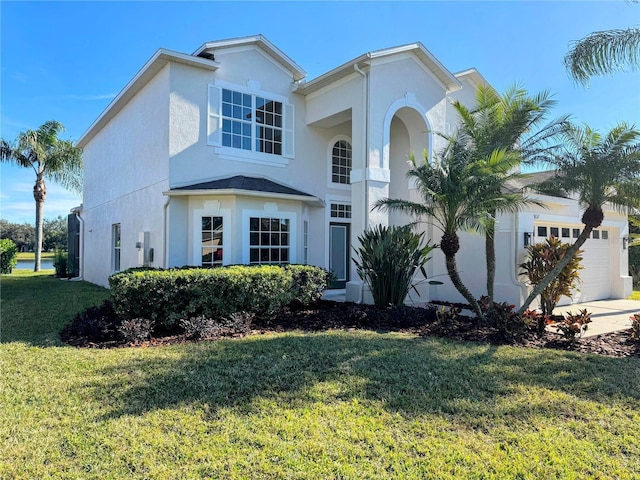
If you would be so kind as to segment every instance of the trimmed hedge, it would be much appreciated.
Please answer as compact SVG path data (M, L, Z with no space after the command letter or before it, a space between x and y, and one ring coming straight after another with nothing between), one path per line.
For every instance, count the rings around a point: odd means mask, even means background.
M308 304L318 300L327 285L327 272L321 268L303 265L285 265L237 266L219 268L149 269L132 269L112 275L109 280L113 305L117 315L124 319L145 318L171 328L181 320L199 316L215 318L242 311L258 314L272 313L294 302Z
M15 243L10 239L0 239L0 273L5 274L10 274L17 263L17 257L18 249Z

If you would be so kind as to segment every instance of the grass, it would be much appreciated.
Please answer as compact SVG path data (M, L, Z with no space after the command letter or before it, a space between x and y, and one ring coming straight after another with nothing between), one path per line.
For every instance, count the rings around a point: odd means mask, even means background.
M85 349L48 345L59 327L80 305L75 298L98 302L106 295L102 289L78 282L61 282L45 275L2 276L3 328L0 385L0 478L369 478L508 478L640 478L640 361L561 352L449 342L437 339L359 331L312 334L295 333L251 336L246 338L157 348ZM21 334L20 330L40 313L32 300L10 311L13 322L5 329L5 305L12 305L21 289L57 306L37 333Z
M18 260L26 260L35 261L35 253L33 252L18 252L17 257ZM42 252L41 255L41 259L54 259L55 253L56 252Z
M640 290L635 290L629 298L631 300L640 300Z

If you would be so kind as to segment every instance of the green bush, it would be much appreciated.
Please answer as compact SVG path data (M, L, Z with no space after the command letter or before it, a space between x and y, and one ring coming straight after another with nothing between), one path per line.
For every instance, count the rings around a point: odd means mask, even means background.
M522 270L519 275L528 277L530 283L535 286L549 273L565 255L571 244L562 242L554 237L550 237L544 242L534 244L526 247L528 255L527 261L519 265ZM540 306L543 316L551 315L555 307L560 300L562 296L571 296L573 290L577 288L579 281L579 272L583 267L579 264L582 260L582 250L579 250L576 254L560 273L543 291L540 296Z
M633 279L633 283L635 288L640 288L640 245L639 245L629 247L628 251L629 259L629 272Z
M401 227L388 227L380 225L364 232L358 239L361 245L356 251L358 259L354 260L358 274L369 286L376 306L399 305L403 303L411 288L419 294L413 283L414 274L418 268L426 278L425 264L430 258L429 253L437 247L429 244L422 245L424 233L416 234L409 225Z
M326 285L326 272L318 267L265 265L261 266L232 266L212 269L192 268L163 270L159 269L134 269L114 274L109 279L113 303L117 314L123 319L146 318L168 327L173 327L182 320L202 316L209 318L218 318L242 311L259 314L271 313L295 301L306 304L318 299Z
M16 244L12 240L8 239L0 239L0 273L5 274L10 274L17 263L17 256L18 250Z
M57 249L55 251L53 264L55 271L55 276L61 278L67 278L67 263L68 259L67 252Z

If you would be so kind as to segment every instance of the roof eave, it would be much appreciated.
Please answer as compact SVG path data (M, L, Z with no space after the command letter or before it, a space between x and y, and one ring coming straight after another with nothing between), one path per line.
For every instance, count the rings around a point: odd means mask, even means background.
M214 61L165 49L159 49L145 64L112 101L80 138L77 143L77 147L84 147L141 89L169 62L173 62L213 71L219 67L219 63Z
M292 74L294 81L298 81L306 77L306 72L300 66L281 50L272 43L262 34L253 36L239 37L217 41L207 42L200 46L192 55L197 56L206 50L213 49L227 48L246 45L250 45L254 44L259 46L276 59L289 70Z
M287 200L302 201L313 207L325 207L325 202L317 197L311 196L268 192L232 188L228 189L205 189L183 190L171 190L163 192L162 194L170 197L179 196L228 195L236 195Z
M462 83L457 79L455 75L445 68L439 60L420 43L416 43L399 46L367 53L341 65L326 73L298 87L297 92L304 95L312 93L336 81L353 73L355 65L361 66L362 63L368 63L373 59L386 57L392 55L402 53L414 53L433 74L444 87L447 93L453 92L462 88Z

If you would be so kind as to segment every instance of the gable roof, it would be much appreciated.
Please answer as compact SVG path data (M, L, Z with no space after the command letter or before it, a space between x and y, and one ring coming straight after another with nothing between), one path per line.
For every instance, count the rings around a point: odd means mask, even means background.
M256 45L267 53L285 68L290 71L295 82L302 79L306 76L306 72L281 50L268 40L262 34L253 36L239 37L217 41L206 42L197 49L193 54L195 56L202 56L209 59L212 54L215 59L215 50L250 45Z
M425 65L444 86L448 93L460 89L462 85L455 75L448 70L430 51L426 49L422 43L418 42L410 44L369 52L343 64L328 72L308 82L300 84L296 91L305 95L316 91L340 79L352 74L355 66L370 64L372 60L391 56L403 53L412 53Z
M106 108L81 137L77 142L77 146L84 147L111 119L115 117L130 100L166 65L170 62L179 63L212 71L216 71L220 64L212 60L181 53L165 49L159 49L145 64L109 104Z
M324 206L324 202L320 199L312 195L275 182L263 177L254 177L239 175L235 176L174 188L164 193L169 196L225 194L255 196L296 200L303 201L314 206Z

